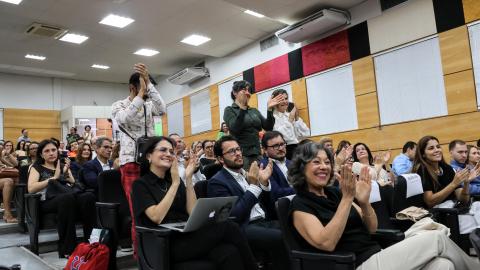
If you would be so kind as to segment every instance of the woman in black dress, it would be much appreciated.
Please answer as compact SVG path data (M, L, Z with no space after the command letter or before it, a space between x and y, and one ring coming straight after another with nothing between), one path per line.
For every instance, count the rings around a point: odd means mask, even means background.
M142 165L141 178L134 182L132 189L132 201L136 225L148 227L157 227L159 224L186 221L191 213L197 199L193 188L192 177L197 161L196 157L190 160L185 170L186 179L182 182L178 173L178 164L174 152L175 143L169 137L152 137L148 143L145 153L146 160ZM174 262L180 262L198 259L210 260L219 269L231 270L238 269L255 269L254 260L246 239L235 223L228 221L227 222L213 223L205 226L196 231L185 233L173 233L170 248L171 257Z

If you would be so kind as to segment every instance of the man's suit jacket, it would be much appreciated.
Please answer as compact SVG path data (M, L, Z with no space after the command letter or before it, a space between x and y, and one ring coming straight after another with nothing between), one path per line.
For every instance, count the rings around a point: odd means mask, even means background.
M253 193L249 191L244 192L242 188L235 178L224 168L223 168L213 176L208 182L207 191L208 197L214 197L237 196L238 198L231 212L231 216L235 218L235 221L242 225L247 225L250 218L250 213L253 207L256 203L260 203L260 205L265 212L266 218L268 220L274 211L274 207L271 203L269 192L264 191L263 190L258 199Z
M83 179L81 179L87 187L88 188L92 188L96 190L97 190L98 186L97 179L98 175L103 171L102 167L98 159L96 158L87 162L83 165ZM109 160L108 163L113 170L113 162Z
M273 166L272 174L270 178L271 189L270 196L273 201L273 205L279 198L294 194L295 194L294 189L289 185L288 181L285 177L281 170L274 161ZM268 163L268 158L265 157L260 163L265 167ZM286 159L286 163L287 169L290 164L290 160Z

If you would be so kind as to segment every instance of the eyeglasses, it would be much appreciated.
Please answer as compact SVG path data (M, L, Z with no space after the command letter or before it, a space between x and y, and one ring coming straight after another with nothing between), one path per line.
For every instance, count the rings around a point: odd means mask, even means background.
M174 150L170 148L164 147L160 147L158 148L154 148L154 151L157 151L162 153L167 154L167 153L173 156L175 155L174 152Z
M236 154L238 151L241 155L242 151L240 147L236 147L238 148L233 148L228 150L228 151L223 152L223 155L229 154L228 155L232 156Z
M280 143L276 144L269 146L266 147L272 147L273 149L278 150L281 148L285 147L286 145L286 143Z
M212 146L205 146L205 149L212 149L214 147Z
M102 146L103 148L108 149L112 149L112 146L104 145L106 146Z

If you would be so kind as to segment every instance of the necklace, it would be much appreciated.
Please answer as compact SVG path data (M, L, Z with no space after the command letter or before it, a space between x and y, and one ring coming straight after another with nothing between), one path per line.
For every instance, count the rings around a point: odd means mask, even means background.
M160 185L159 187L161 191L166 193L168 189L168 183L165 181L163 181L164 185L163 189Z

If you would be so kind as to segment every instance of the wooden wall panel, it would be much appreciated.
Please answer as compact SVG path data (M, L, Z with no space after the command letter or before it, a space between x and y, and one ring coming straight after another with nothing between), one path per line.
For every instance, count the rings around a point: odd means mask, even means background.
M57 128L27 128L29 131L29 137L34 141L40 142L41 141L48 138L48 139L54 137L52 138L62 139L61 136L61 128L59 127ZM15 147L18 138L21 134L21 132L22 128L9 127L11 128L4 127L4 138L5 140L9 140L13 142L14 142Z
M44 110L17 109L4 108L4 127L16 127L21 129L24 128L32 129L37 128L60 128L60 111Z
M292 99L295 104L298 110L305 109L308 107L307 93L306 84L305 78L302 78L291 82L292 92Z
M187 147L190 147L193 142L196 141L204 140L208 139L215 140L219 131L219 129L216 129L211 131L202 133L187 137L184 138Z
M449 115L468 112L472 112L477 111L476 94L473 71L471 70L468 70L444 76L445 85L447 102L448 110Z
M463 0L463 7L465 19L466 24L467 23L480 19L480 6L478 0Z
M163 134L164 136L168 136L169 135L168 130L168 121L167 114L163 114L162 117L162 128Z
M443 70L444 74L449 74L470 69L472 69L472 63L470 51L469 38L467 27L464 25L439 34L439 38L440 48Z
M364 129L328 135L334 140L334 144L342 140L348 140L353 143L360 142L366 143L373 151L402 148L404 143L409 140L413 141L417 141L422 137L426 135L431 135L435 136L439 139L441 144L447 143L454 139L461 139L465 141L472 141L477 140L480 133L480 125L471 124L480 122L480 112L472 112L468 113L455 115L435 118L386 126L384 126L380 129L376 128ZM311 138L318 141L321 136L316 136Z
M214 106L216 107L211 107L211 113L212 129L214 129L219 128L220 116L219 106ZM223 120L222 121L223 123Z
M184 117L186 116L190 116L191 112L190 114L190 98L189 96L185 96L184 98L183 96L183 113Z
M209 87L210 97L210 106L212 107L219 106L219 99L218 86L219 85L215 84Z
M310 120L308 108L303 108L305 109L299 109L299 117L305 122L308 127L310 127Z
M190 115L186 115L185 117L184 115L184 137L190 136L192 135L191 132L191 124Z
M106 137L112 138L112 124L106 119L102 118L98 118L97 120L96 118L96 129L97 129L95 133L98 136L108 136Z
M369 56L352 62L352 69L354 84L355 91L355 95L360 95L369 93L376 92L376 85L373 58Z
M363 95L356 96L356 107L358 123L358 128L361 129L375 127L380 125L377 96L376 92Z
M29 137L34 140L39 141L44 139L53 137L56 138L61 139L60 111L46 110L16 109L4 108L4 139L16 142L17 138L21 135L21 130L24 128L29 130Z
M249 100L248 105L251 107L258 108L258 99L256 94L252 94Z

